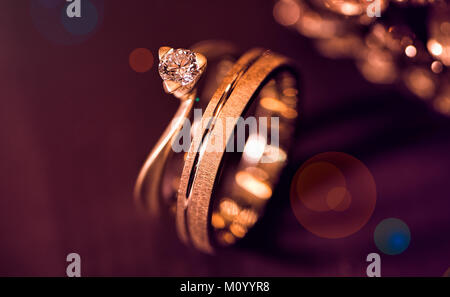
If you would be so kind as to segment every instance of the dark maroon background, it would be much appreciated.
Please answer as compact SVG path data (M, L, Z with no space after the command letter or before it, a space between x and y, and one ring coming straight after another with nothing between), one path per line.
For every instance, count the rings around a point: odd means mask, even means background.
M272 17L272 1L251 0L129 1L105 0L103 19L94 33L81 43L61 44L45 37L33 21L30 1L2 0L0 4L0 184L0 275L65 275L67 253L75 252L81 255L83 276L125 275L168 276L242 276L365 275L367 253L378 252L373 242L373 229L383 218L398 217L409 225L412 237L410 246L403 254L395 256L382 255L382 275L442 275L450 266L450 219L449 214L450 120L432 111L425 103L391 87L372 86L360 76L352 62L328 60L319 56L309 41L277 24ZM237 43L244 49L256 46L269 48L293 58L300 64L303 82L301 120L291 161L265 220L239 245L215 256L207 256L185 247L177 240L173 225L153 222L136 211L131 196L133 185L141 164L176 109L177 101L163 93L155 66L145 74L135 73L128 64L129 53L135 48L147 47L155 54L160 45L184 47L205 39L225 39ZM289 206L290 179L305 160L318 153L341 150L362 160L374 175L378 192L377 206L368 224L353 236L337 240L321 239L307 232L296 220Z

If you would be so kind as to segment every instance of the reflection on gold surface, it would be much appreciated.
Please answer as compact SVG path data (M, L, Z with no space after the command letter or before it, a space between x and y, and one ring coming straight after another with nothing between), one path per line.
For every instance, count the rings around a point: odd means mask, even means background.
M213 227L217 229L221 229L225 227L225 221L223 217L218 213L213 213L211 220L211 223Z
M233 222L230 226L230 230L233 235L239 238L243 238L247 232L247 228L237 223Z
M224 245L229 245L233 244L236 240L236 239L230 232L226 231L219 233L218 238L219 242L223 244Z
M245 145L243 153L243 158L247 161L253 163L258 163L262 156L263 156L266 144L266 139L262 136L257 134L254 134L250 135Z
M258 215L254 210L250 209L243 209L235 219L235 222L242 225L247 227L248 228L252 227L256 222L258 218Z
M289 119L295 119L298 115L297 111L295 109L291 108L287 108L281 112L281 114L284 118Z
M284 117L288 119L292 119L296 118L298 114L296 110L293 108L289 107L282 101L269 97L265 97L260 100L260 103L262 107L268 110L275 112L277 112ZM292 97L296 95L290 96L285 95L288 97ZM291 88L289 89L294 90L297 92L295 89ZM294 94L292 91L291 95Z
M249 167L245 168L245 171L249 173L259 180L264 181L268 179L269 177L267 173L267 172L260 168L256 167Z
M231 220L237 215L239 214L240 208L233 200L228 198L224 198L220 203L219 210L220 208L220 214L225 218Z
M264 159L266 163L272 163L279 162L281 163L286 161L287 157L287 155L285 151L281 148L276 146L270 145L266 145L266 148L264 154Z
M236 183L243 189L252 194L258 198L263 199L269 199L272 194L272 190L270 186L266 183L257 179L256 177L249 173L245 171L240 171L236 174L235 179Z
M287 88L283 90L283 95L285 96L292 97L297 95L298 94L298 90L294 88Z
M281 98L281 101L287 105L288 106L295 106L297 102L297 100L298 98L294 96L295 97L285 96Z

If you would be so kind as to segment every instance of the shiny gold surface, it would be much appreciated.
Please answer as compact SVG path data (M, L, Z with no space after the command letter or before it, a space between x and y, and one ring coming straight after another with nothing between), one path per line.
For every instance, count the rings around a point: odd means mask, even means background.
M163 173L166 162L169 156L172 152L172 143L176 135L181 129L185 119L187 118L192 109L194 101L194 96L191 96L189 99L182 101L172 121L168 126L147 158L139 173L134 190L134 195L136 202L150 212L154 216L158 215L160 211L160 185L162 181Z

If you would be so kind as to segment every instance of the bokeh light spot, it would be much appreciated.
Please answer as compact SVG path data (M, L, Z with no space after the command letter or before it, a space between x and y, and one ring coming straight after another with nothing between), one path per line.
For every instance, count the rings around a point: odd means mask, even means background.
M441 55L443 51L443 47L442 46L439 42L433 39L432 39L427 42L427 47L429 51L432 55L439 56Z
M149 50L145 48L137 48L132 51L129 56L129 64L130 66L135 72L142 73L149 71L152 67L154 62L154 58L150 50Z
M399 219L395 218L389 218L380 222L377 226L374 233L374 240L377 247L380 251L388 255L396 255L400 254L406 250L409 245L411 237L409 228L406 223Z
M309 209L315 211L329 211L330 207L327 200L330 190L346 187L345 178L339 169L331 163L327 162L315 162L307 166L301 171L296 185L298 189L296 189L298 196L304 205Z
M293 1L289 0L283 0L285 1L280 1L275 4L273 12L274 17L276 21L285 26L288 26L293 25L299 20L300 16L300 9L298 5Z
M447 86L442 88L441 92L439 93L434 102L434 107L440 112L444 114L450 115L450 85Z
M413 67L406 72L404 77L404 81L409 90L419 97L423 99L427 99L431 98L434 94L436 90L436 82L433 73L429 70L425 68Z
M408 57L412 58L416 56L417 55L417 51L416 47L412 45L408 45L405 49L405 53Z
M438 74L442 72L443 70L443 66L441 62L439 61L433 61L431 65L431 69L434 73Z
M326 199L328 205L330 209L337 211L345 211L350 206L351 202L351 195L347 190L345 187L335 187L328 192Z
M290 198L293 211L299 223L312 233L322 238L343 238L355 233L363 227L370 218L374 210L376 202L376 187L374 179L367 167L359 160L347 154L338 152L328 152L316 155L305 162L298 170L292 181Z

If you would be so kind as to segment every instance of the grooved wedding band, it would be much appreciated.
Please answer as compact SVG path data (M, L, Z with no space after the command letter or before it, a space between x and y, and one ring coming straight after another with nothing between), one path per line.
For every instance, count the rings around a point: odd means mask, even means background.
M181 178L178 196L176 224L179 236L185 243L189 242L202 251L209 253L214 251L214 244L210 237L212 210L212 204L213 191L218 179L218 174L228 141L233 135L233 130L224 131L216 126L203 123L207 128L200 133L196 133L185 162ZM287 69L292 69L290 61L283 57L272 52L259 49L255 49L248 52L239 59L217 90L210 101L203 117L202 121L211 118L215 121L223 121L227 118L235 119L233 125L236 125L238 120L254 100L257 92L268 78L278 70ZM208 150L208 146L212 146L212 135L224 138L221 149L217 151L213 149ZM291 110L294 110L297 100L291 100ZM291 90L297 86L291 78ZM202 151L198 150L200 144L205 147ZM253 186L259 186L256 182ZM256 211L255 215L260 215Z
M168 165L173 154L172 145L183 128L185 120L191 117L197 95L196 83L206 66L206 58L199 53L180 49L176 50L164 46L160 50L160 59L170 57L170 67L186 67L186 60L196 56L200 62L199 75L192 78L190 84L183 84L164 78L164 90L180 99L180 106L173 119L150 154L139 174L135 189L135 199L154 215L158 216L161 212L163 183L167 180L166 167L177 167L169 184L179 190L174 195L173 205L177 232L183 242L207 253L213 253L216 248L228 246L246 235L249 230L260 218L284 167L297 116L297 95L298 91L296 71L290 60L280 55L264 49L252 49L239 58L216 83L209 83L209 88L217 88L208 103L200 122L195 128L189 150L179 162L181 166ZM236 153L228 150L229 143L234 144L237 129L249 116L271 120L258 122L259 133L271 129L271 143L254 131L246 137L244 149ZM206 43L199 47L205 49L207 58L225 56L230 52L223 43ZM274 144L273 135L277 136ZM186 59L181 63L178 59Z

